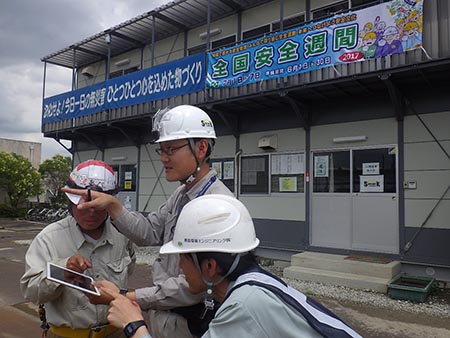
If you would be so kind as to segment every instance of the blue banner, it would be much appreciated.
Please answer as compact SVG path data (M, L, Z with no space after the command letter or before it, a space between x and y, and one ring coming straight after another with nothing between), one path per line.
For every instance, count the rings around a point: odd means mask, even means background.
M338 64L353 62L395 54L422 47L422 21L423 0L396 0L356 11L334 16L330 18L266 36L232 47L208 53L207 86L212 88L229 87L234 87L269 79L283 77L314 70Z
M44 99L42 121L44 123L54 122L93 114L108 109L129 106L164 98L177 96L202 90L205 84L205 54L197 54L192 56L149 68L91 86Z

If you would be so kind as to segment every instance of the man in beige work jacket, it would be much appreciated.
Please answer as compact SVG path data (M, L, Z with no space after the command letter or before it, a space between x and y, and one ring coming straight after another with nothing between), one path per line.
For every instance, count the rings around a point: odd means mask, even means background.
M184 205L196 197L208 194L224 194L232 196L231 192L217 177L217 173L209 167L208 160L216 138L214 127L210 117L201 109L188 105L181 105L169 110L159 111L153 118L153 140L161 146L156 150L164 167L167 181L172 182L180 181L182 185L170 196L168 200L155 211L145 216L140 213L127 211L115 197L92 191L92 201L80 204L79 208L105 209L112 218L112 222L120 232L141 246L160 246L171 241L178 216ZM209 311L205 313L201 295L194 295L189 292L187 283L179 268L179 255L160 255L153 265L153 285L130 292L121 291L129 298L136 301L144 311L145 318L153 338L185 338L200 337L207 329L208 324L214 314ZM65 191L85 196L86 192L67 189Z

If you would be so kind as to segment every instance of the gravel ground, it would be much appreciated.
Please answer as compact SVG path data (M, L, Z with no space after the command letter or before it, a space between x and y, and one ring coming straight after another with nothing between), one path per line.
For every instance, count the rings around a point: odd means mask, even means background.
M416 314L426 314L430 316L442 318L450 318L450 309L449 298L450 290L446 290L430 296L425 303L415 303L410 301L396 300L390 298L386 295L368 290L358 290L340 286L326 285L321 283L306 281L295 280L287 278L281 276L289 285L302 292L307 295L316 296L334 299L341 301L357 303L379 308L383 308L397 311L401 311ZM279 276L283 273L278 269Z
M370 306L382 309L386 309L405 312L419 315L424 314L434 317L441 318L450 318L450 290L446 289L430 296L425 303L416 303L408 301L390 299L387 295L373 292L369 290L356 290L340 286L326 285L319 283L307 281L303 281L284 278L282 274L282 268L273 265L269 265L272 261L264 259L261 263L264 268L269 271L280 277L291 286L309 296L321 297ZM152 264L158 253L159 247L141 247L137 249L137 264Z

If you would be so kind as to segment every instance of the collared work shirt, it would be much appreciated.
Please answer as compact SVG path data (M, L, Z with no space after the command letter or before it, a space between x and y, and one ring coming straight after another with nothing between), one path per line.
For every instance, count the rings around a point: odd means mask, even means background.
M289 338L363 338L328 309L302 293L292 288L277 278L259 268L240 276L228 286L227 295L211 322L207 331L201 338L220 338L237 337L260 338L282 337Z
M151 213L146 217L140 213L127 211L124 207L120 216L113 220L113 224L126 236L140 246L160 246L172 240L177 218L183 206L198 196L199 193L208 194L222 194L233 196L229 189L218 179L213 179L217 174L213 169L186 192L185 184L178 187L163 205L156 211ZM159 255L153 265L153 286L136 290L136 300L143 310L153 309L165 310L177 307L194 305L202 301L202 295L192 295L188 290L188 285L184 277L180 275L179 264L179 255L175 254Z
M76 329L85 328L108 322L106 318L108 309L108 305L93 305L81 291L47 280L46 262L51 262L65 267L68 259L75 254L79 254L90 260L92 267L84 272L95 280L108 280L120 287L126 287L129 275L133 270L135 262L135 254L132 242L117 231L107 218L102 236L93 244L86 241L75 220L71 215L63 219L51 224L44 228L33 240L25 256L25 272L20 281L22 293L25 298L35 303L45 303L47 320L51 324L58 327L65 326Z
M220 307L215 317L211 322L208 330L201 338L224 338L235 337L258 338L271 338L275 337L292 338L322 338L322 336L311 328L303 317L298 315L296 311L280 300L275 294L261 287L248 285L245 285L233 291L230 295Z

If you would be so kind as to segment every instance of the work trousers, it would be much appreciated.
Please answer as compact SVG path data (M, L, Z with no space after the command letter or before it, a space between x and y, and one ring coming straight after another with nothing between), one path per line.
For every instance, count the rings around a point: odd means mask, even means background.
M96 332L91 332L90 336L86 337L87 338L126 338L126 337L122 330L117 330L117 331L111 334L107 335L92 335ZM47 334L47 338L68 338L57 335L50 331L48 331Z
M148 326L152 338L194 338L189 329L185 318L175 313L168 311L146 310L148 311L143 311L144 318Z

